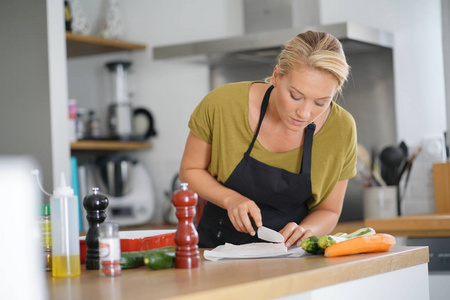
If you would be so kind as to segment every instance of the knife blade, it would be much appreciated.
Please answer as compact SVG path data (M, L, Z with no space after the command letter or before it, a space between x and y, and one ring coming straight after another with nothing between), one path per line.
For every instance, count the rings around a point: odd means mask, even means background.
M284 236L278 232L265 226L257 227L255 221L250 216L250 219L252 226L256 232L259 239L260 238L261 239L269 242L280 243L284 242Z

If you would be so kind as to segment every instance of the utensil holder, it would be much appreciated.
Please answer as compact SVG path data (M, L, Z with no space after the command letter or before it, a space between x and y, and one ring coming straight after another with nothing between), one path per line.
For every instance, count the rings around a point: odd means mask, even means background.
M397 186L382 186L378 187L369 187L364 189L363 196L363 209L364 219L386 219L393 218L397 217L398 213L397 206Z

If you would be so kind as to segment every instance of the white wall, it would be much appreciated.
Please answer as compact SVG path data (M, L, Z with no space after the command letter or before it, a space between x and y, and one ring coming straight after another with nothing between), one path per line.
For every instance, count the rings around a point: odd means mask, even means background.
M153 61L152 48L156 46L211 39L243 34L243 25L241 0L202 0L192 1L170 0L157 0L149 1L129 0L120 2L126 27L124 39L147 44L148 50L129 53L103 55L69 60L69 96L77 99L86 107L99 109L105 125L104 113L107 103L103 87L106 74L103 67L106 61L118 58L130 58L134 63L134 77L136 84L135 104L148 107L154 113L158 135L151 139L153 149L136 154L150 171L154 183L157 205L154 221L162 221L161 206L166 199L164 192L170 189L171 179L178 170L188 132L187 123L191 112L209 89L208 67L202 65L190 64L177 60ZM390 31L395 34L394 62L397 124L397 135L399 140L404 140L412 147L420 142L423 136L431 134L442 134L446 125L444 92L440 4L439 0L418 0L414 1L400 0L321 0L321 21L325 24L348 21ZM101 11L105 2L99 1L79 0L93 23L94 35L98 30L103 17Z
M368 0L321 0L321 22L326 24L349 21L389 31L395 34L394 63L396 107L397 133L398 140L405 140L409 146L416 147L425 136L437 136L442 137L446 127L445 98L441 19L441 0L380 0L376 1Z
M447 145L450 145L450 135L449 137L450 131L450 0L442 0L442 28L443 42L444 64L444 72L446 92L446 105L447 127L448 134L447 137Z
M60 11L64 8L60 0L20 0L16 1L2 1L0 15L1 22L0 29L0 38L2 42L0 49L0 64L1 68L0 81L0 155L31 155L37 160L46 190L52 191L55 184L59 183L60 172L64 171L70 183L70 152L67 134L67 89L64 30Z
M447 128L446 113L442 29L441 0L417 0L413 1L403 0L382 0L378 1L362 0L321 0L321 22L326 23L334 23L346 20L386 30L394 33L394 51L393 56L396 117L398 141L404 140L412 151L416 146L421 145L423 150L419 155L413 166L406 191L402 192L403 193L401 214L433 213L435 209L432 173L432 163L440 162L440 158L428 159L428 148L422 145L422 141L431 138L438 138L443 140L443 133Z

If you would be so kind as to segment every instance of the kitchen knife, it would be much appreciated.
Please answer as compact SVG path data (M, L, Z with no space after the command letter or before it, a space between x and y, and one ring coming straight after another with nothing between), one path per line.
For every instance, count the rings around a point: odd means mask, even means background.
M258 228L256 225L255 221L250 216L251 223L257 234L258 238L270 242L279 243L283 243L284 241L284 236L278 232L269 228L262 226Z

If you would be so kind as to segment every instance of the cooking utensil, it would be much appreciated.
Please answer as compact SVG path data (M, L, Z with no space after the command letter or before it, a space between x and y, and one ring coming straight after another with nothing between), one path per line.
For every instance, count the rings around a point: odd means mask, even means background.
M363 186L366 186L371 185L372 177L370 164L371 166L371 159L366 149L363 145L359 144L358 145L358 150L356 167L357 169L357 173L356 180L360 182Z
M380 163L379 163L377 151L373 148L372 147L371 154L371 166L370 164L371 170L372 180L375 184L375 186L387 186L386 182L383 179L380 173Z
M413 154L409 157L407 164L405 168L405 172L407 172L404 187L405 192L406 190L409 179L412 166L412 165L414 161L417 157L421 150L421 148L419 145L415 150Z
M413 161L414 161L421 150L421 146L418 146L415 150L412 155L405 160L404 166L402 166L400 171L399 172L397 183L398 188L397 189L397 200L398 204L397 210L398 208L398 214L401 215L401 203L405 194L406 194L406 190L409 179ZM406 172L406 177L403 183L403 189L401 186L400 182L402 177L405 172Z
M283 243L284 241L284 237L278 232L272 229L265 227L266 226L257 227L255 221L250 217L251 222L253 227L257 233L258 238L259 238L266 241L277 243Z
M447 131L445 131L444 134L444 141L445 147L446 157L447 161L450 161L450 151L449 142L447 140Z
M402 141L399 146L402 150L404 154L403 160L402 161L398 169L397 175L396 184L399 185L401 178L401 177L403 174L407 165L409 157L409 153L408 152L409 150L405 143Z
M398 181L399 172L399 168L401 165L405 157L403 150L399 147L392 146L388 146L382 150L380 156L380 160L382 164L381 171L381 175L382 177L388 185L396 185Z

